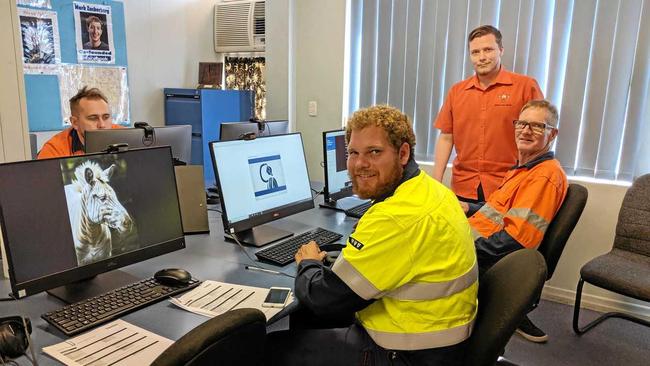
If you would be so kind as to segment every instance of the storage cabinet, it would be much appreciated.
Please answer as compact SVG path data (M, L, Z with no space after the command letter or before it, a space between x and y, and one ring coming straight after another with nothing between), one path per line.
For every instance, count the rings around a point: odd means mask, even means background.
M208 147L208 142L219 140L220 126L222 122L248 121L252 116L254 91L198 89L164 88L165 125L188 124L192 126L192 164L203 165L206 188L215 186L216 182L210 154Z

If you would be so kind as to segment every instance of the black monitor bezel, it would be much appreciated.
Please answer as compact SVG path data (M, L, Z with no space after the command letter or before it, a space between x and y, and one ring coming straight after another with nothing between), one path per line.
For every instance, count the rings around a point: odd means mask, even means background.
M327 134L339 132L345 132L344 128L343 129L332 130L322 132L323 153L324 183L323 194L325 202L335 201L342 198L349 197L353 195L353 189L351 185L347 188L345 188L339 191L334 193L330 192L328 171L327 146Z
M220 125L220 132L219 137L220 141L231 141L241 139L246 135L253 133L256 137L259 133L259 128L257 123L249 122L222 122ZM239 134L238 138L231 138L225 139L223 138L225 130L230 129L231 127L235 130L241 130L237 132L243 132L245 133Z
M259 132L257 136L271 136L289 134L289 120L266 120L268 121L263 121L264 125L264 130ZM273 130L280 126L282 127L282 131L278 132Z
M222 122L220 125L219 141L230 141L239 139L243 139L246 135L254 133L255 137L272 136L288 134L290 133L289 128L289 120L270 120L266 121L254 122L248 121ZM224 139L223 137L224 127L230 128L231 127L242 127L241 129L243 133L238 135L238 138L232 138ZM263 125L263 131L259 127Z
M177 152L178 156L172 156L172 157L187 164L191 163L192 131L192 125L169 125L171 126L152 127L155 134L161 134L162 136L163 143L156 142L149 146L142 142L136 146L129 145L129 150L134 150L140 148L147 148L161 146L172 146L172 155ZM98 129L85 132L85 140L84 151L87 153L95 153L105 151L109 145L127 142L120 140L119 136L126 134L133 138L144 137L145 130L141 128L115 128L113 129ZM166 137L172 136L176 133L182 135L178 140L184 140L182 146L174 146L164 142L175 142L169 141ZM100 142L92 140L99 137Z
M182 220L181 223L181 236L168 241L155 244L133 251L92 263L87 265L66 270L28 281L17 283L14 270L15 265L12 255L6 230L1 230L5 249L12 297L21 298L32 295L61 286L84 280L101 274L181 249L186 247L185 238L182 234ZM58 160L76 157L87 157L101 155L106 153L92 153L79 156L70 156L12 162L0 164L1 165L28 164L35 164L48 160ZM128 150L114 153L119 154L130 153L146 149L166 149L171 160L171 146L158 146L149 148ZM4 211L0 204L0 229L5 227ZM175 176L173 165L170 162L171 175ZM174 187L176 187L176 196L178 201L178 189L174 178ZM180 219L180 203L177 210Z
M227 143L232 141L213 141L209 142L209 148L218 189L221 194L220 202L222 210L221 214L224 230L224 232L231 232L233 229L235 233L245 231L264 224L272 222L315 207L314 203L313 196L305 200L274 208L274 209L255 216L237 222L233 224L229 223L226 205L226 198L224 196L215 157L213 145L221 143ZM267 136L258 137L252 141L263 139L276 138L281 136L294 135L299 135L303 151L304 158L304 144L302 135L298 132L288 134ZM308 164L305 156L305 169L309 178Z

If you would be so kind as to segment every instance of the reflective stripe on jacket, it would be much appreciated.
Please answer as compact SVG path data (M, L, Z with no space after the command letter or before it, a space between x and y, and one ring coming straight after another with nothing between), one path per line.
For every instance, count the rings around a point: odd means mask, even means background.
M524 247L529 248L537 248L541 242L548 226L562 204L568 188L567 178L558 161L552 157L554 153L550 152L528 164L517 167L509 171L497 191L493 193L483 207L469 218L474 238L482 237L487 238L496 233L503 230Z
M346 247L331 269L357 294L364 299L377 299L373 303L356 313L357 319L376 343L384 348L399 350L416 350L448 346L461 342L470 336L477 307L478 273L474 246L469 226L454 194L448 189L421 171L417 176L402 183L389 198L373 205L360 220Z

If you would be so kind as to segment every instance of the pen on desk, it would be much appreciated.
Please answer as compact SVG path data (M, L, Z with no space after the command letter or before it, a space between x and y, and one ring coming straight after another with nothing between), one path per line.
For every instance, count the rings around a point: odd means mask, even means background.
M245 269L256 271L265 272L274 274L278 274L278 275L282 274L281 272L273 270L263 268L252 266L247 265L246 267L245 265Z

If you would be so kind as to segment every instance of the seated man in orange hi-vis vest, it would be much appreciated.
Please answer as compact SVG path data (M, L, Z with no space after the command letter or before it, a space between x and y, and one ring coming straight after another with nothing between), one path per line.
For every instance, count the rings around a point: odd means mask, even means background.
M516 165L508 171L497 190L490 195L487 202L478 204L461 202L473 232L479 266L481 274L510 252L525 248L537 248L542 242L546 229L558 211L565 197L568 187L566 175L550 148L557 134L558 113L556 107L545 100L533 100L524 105L517 120L513 122L515 129L514 137L518 151L518 160ZM517 331L527 339L536 342L544 342L549 338L526 317Z
M70 116L71 127L67 128L55 135L45 143L38 154L38 159L61 157L84 154L84 141L85 131L100 129L121 128L121 126L113 124L109 105L107 99L99 89L83 87L77 94L70 99L70 103L71 117Z

